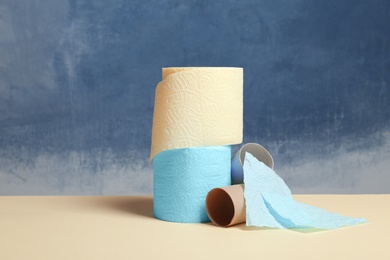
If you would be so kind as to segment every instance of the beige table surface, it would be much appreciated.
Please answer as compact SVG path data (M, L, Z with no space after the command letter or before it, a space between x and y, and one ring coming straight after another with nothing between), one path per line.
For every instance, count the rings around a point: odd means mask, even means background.
M308 232L260 228L248 228L244 224L226 228L217 227L210 224L192 224L170 223L152 218L152 198L131 196L109 197L0 197L0 260L19 259L187 259L338 259L390 259L390 195L294 195L296 200L349 216L365 217L370 223L328 231L314 231Z

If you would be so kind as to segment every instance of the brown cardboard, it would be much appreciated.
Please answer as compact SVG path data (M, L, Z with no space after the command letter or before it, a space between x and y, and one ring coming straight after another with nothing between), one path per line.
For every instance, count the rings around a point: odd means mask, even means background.
M244 186L245 185L241 184L212 189L209 193L206 198L206 208L208 216L215 225L225 227L245 222L246 218L245 204L244 195Z

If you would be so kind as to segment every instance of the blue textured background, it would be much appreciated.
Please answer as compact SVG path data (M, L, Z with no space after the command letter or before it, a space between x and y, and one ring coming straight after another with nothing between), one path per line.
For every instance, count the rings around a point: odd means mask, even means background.
M100 0L0 0L0 195L25 194L152 194L152 171L148 161L155 87L161 77L161 67L174 66L242 66L245 71L245 141L259 142L274 155L276 169L295 193L390 193L390 2L386 0L330 0L262 1L192 0L188 1Z

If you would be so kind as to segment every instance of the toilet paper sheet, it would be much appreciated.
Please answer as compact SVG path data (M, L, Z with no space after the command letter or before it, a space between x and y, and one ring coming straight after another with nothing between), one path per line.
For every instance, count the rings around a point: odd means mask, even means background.
M293 198L290 190L281 178L272 170L249 153L246 153L244 164L244 181L245 185L244 194L246 205L246 222L247 226L269 227L278 228L309 228L330 229L353 225L361 223L368 222L363 218L354 218L342 216L313 206L297 202Z
M228 145L241 143L243 134L243 69L239 68L188 67L186 68L163 68L163 79L157 86L155 100L152 134L151 159L160 152L165 150L181 148Z

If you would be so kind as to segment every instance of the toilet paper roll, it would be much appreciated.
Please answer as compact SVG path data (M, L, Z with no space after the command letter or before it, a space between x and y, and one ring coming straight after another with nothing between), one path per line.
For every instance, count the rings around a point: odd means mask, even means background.
M241 143L243 131L243 68L199 67L188 67L186 68L163 68L163 80L157 85L156 89L152 133L151 159L160 152L165 150L181 148L228 145Z
M209 192L206 198L206 205L207 213L212 222L216 225L220 226L225 227L245 222L246 218L245 204L244 197L244 184L235 185L224 187L214 189Z
M240 148L235 154L232 159L231 180L232 184L238 184L243 183L243 165L245 158L245 153L247 152L251 154L258 160L262 162L270 168L273 169L274 167L274 161L271 155L264 147L259 144L255 143L247 143Z
M208 192L214 188L230 185L231 153L231 146L218 146L216 147L199 147L168 150L161 152L155 156L153 160L154 188L154 216L159 219L174 222L198 223L210 221L206 212L205 200Z

